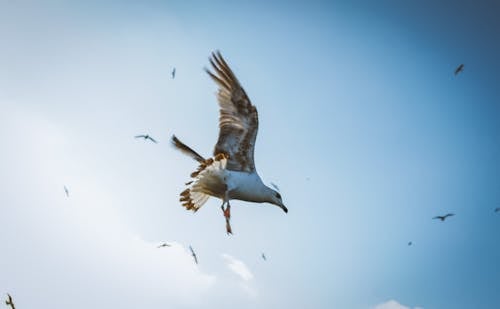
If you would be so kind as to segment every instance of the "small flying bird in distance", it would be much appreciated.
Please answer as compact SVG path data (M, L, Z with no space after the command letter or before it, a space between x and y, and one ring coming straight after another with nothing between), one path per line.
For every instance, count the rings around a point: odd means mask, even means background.
M213 157L206 159L187 146L174 136L172 138L172 144L182 152L199 162L199 168L191 174L192 180L186 183L187 188L180 195L180 201L186 209L195 212L201 208L211 196L222 199L221 209L226 220L226 230L228 234L233 234L229 223L230 217L230 200L239 200L258 203L268 203L278 206L286 213L288 210L283 203L280 193L270 188L264 184L257 172L254 160L254 149L258 128L258 115L256 107L252 103L233 72L220 53L216 52L211 55L209 60L213 70L204 69L218 87L217 97L220 111L219 124L219 136L213 152Z
M171 245L166 243L164 243L160 245L156 248L168 247L171 247Z
M136 135L135 138L143 138L144 140L148 140L148 139L155 143L157 143L157 141L150 136L146 134L147 135Z
M409 243L408 241L408 246L411 246L412 245L412 241L410 241Z
M464 68L464 64L461 64L455 69L454 74L455 76L462 72Z
M261 254L263 255L261 255L263 260L266 261L267 261L266 257L264 253Z
M172 79L176 78L175 77L176 72L176 68L174 67L171 73Z
M434 219L438 219L442 221L444 221L449 217L454 216L454 214L453 213L449 213L443 216L438 216L431 218Z
M69 197L69 191L67 187L65 186L64 185L64 190L66 197Z
M8 299L5 301L6 305L11 307L11 309L15 309L15 306L13 301L11 295L7 293Z
M197 256L192 247L191 246L190 244L189 248L196 264L198 264L198 261Z
M500 212L500 207L496 207L498 208L495 208L494 212Z

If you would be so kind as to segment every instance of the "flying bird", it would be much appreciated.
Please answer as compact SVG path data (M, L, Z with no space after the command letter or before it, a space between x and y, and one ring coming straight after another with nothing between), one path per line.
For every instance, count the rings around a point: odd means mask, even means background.
M262 253L262 259L265 261L267 261L266 257L264 253Z
M213 152L213 157L206 159L187 146L173 135L172 142L174 146L200 163L198 169L190 175L192 180L186 183L188 187L180 195L182 204L187 210L198 211L211 195L222 200L221 208L226 221L226 230L228 234L233 234L229 223L230 217L230 200L241 200L250 202L274 204L286 212L288 211L283 202L280 193L270 188L263 183L256 170L254 159L254 149L258 128L258 118L257 109L251 102L235 75L219 52L214 52L209 60L214 72L204 69L212 79L219 87L217 95L220 110L219 125L219 136Z
M171 73L172 79L176 78L175 77L176 72L176 68L174 67Z
M64 190L67 197L69 197L69 191L67 187L65 186L64 185Z
M144 140L148 140L148 139L155 143L157 143L157 141L150 136L146 134L147 135L136 135L135 138L143 138Z
M500 207L496 207L498 208L495 208L494 212L499 212L500 211Z
M410 241L409 243L408 241L408 246L411 246L412 245L412 241Z
M6 305L11 307L11 309L15 309L15 306L12 299L11 295L7 293L8 298L9 299L5 301Z
M455 69L454 74L455 76L462 72L464 68L464 64L461 64Z
M189 248L196 264L198 264L198 261L197 256L192 247L190 245Z
M431 218L434 219L438 219L442 221L444 221L449 217L454 216L454 214L453 213L449 213L443 216L438 216Z
M166 243L164 243L160 245L156 248L168 247L171 247L171 245Z

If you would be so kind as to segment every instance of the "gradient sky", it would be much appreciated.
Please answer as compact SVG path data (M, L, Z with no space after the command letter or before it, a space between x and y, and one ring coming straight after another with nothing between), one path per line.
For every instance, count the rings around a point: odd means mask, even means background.
M496 1L274 1L16 1L0 0L0 293L11 293L18 308L346 308L363 309L440 308L500 308L500 214L493 211L500 206L500 4ZM171 148L168 140L173 133L206 157L211 154L218 133L216 87L204 72L211 51L220 49L259 111L260 124L256 147L256 166L264 181L278 184L289 213L267 204L232 203L233 236L226 236L219 200L212 199L195 215L182 208L177 198L197 163ZM151 133L158 145L133 139L135 134ZM457 215L443 223L430 218L450 211ZM187 246L195 248L200 264L194 265ZM453 70L464 62L464 72L454 77ZM163 240L172 244L172 248L155 248ZM178 74L173 81L169 75L174 66ZM63 185L69 187L70 197L64 195Z

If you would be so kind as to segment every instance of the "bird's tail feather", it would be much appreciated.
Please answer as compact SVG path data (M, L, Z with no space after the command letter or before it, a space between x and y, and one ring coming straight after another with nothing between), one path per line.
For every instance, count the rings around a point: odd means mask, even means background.
M205 159L195 151L183 143L174 135L173 135L171 140L174 147L175 147L182 152L187 155L191 157L197 161L201 163L205 162Z
M189 187L181 193L180 201L187 210L191 210L195 212L207 201L210 196L220 197L222 198L226 191L227 187L224 181L224 171L226 167L227 160L227 156L223 154L217 154L214 158L210 158L202 162L196 171L191 174L192 181L185 184Z

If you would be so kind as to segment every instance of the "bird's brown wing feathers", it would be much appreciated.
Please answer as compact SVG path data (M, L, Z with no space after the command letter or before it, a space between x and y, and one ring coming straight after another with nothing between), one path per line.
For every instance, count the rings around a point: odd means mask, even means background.
M183 143L174 135L173 135L171 140L172 144L172 145L185 154L191 157L200 163L205 162L205 159L195 151L188 146Z
M256 108L251 102L232 71L224 60L219 52L214 52L210 60L214 73L206 69L206 71L219 86L217 96L220 108L219 127L219 135L217 143L214 150L214 155L223 153L229 156L227 163L227 169L232 170L250 172L255 171L254 156L254 149L256 137L258 129L258 114Z

